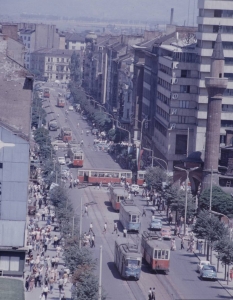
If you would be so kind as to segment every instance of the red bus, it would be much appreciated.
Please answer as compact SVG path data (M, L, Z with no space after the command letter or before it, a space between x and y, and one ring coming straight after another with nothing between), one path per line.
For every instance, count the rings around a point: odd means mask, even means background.
M132 182L132 171L120 170L97 170L93 169L85 170L81 169L83 170L78 170L78 178L80 182L80 183L85 182L95 185L100 183L105 184L111 183L114 184L119 184L124 181L128 182L130 185Z
M144 231L142 235L141 244L141 251L144 258L148 264L149 264L152 271L164 271L166 274L169 270L170 260L170 247L165 243L161 241L161 236L154 232L148 232Z
M119 212L120 208L120 205L121 201L125 200L127 195L127 193L124 188L115 188L111 187L109 191L109 199L112 205L113 209Z

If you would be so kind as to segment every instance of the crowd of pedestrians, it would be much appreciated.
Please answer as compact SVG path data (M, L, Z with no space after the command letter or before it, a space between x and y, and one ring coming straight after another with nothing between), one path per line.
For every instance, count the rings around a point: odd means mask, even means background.
M29 217L27 228L28 235L27 236L27 243L28 251L26 255L26 261L25 288L26 292L33 294L35 290L39 291L39 298L43 300L47 300L50 294L52 295L56 287L59 292L59 299L65 300L66 296L63 288L69 283L69 270L65 270L63 266L61 269L61 258L63 250L63 242L59 234L54 230L58 227L55 222L56 218L54 211L48 200L48 195L43 184L34 184L29 185L29 191L30 201L33 206L36 207L35 215ZM31 298L35 298L33 295Z

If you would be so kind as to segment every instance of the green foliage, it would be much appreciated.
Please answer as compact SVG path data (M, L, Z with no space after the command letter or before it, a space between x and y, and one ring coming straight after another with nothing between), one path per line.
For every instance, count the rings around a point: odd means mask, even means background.
M177 212L179 216L183 216L184 218L185 212L185 191L178 189L177 194L176 196L175 194L175 199L173 199L170 206L172 211L176 211ZM195 203L191 194L189 192L187 195L187 220L189 217L193 217L196 211L195 208Z
M147 168L145 176L145 180L146 182L148 187L151 188L156 189L157 192L162 192L162 187L163 189L162 183L166 181L166 174L164 170L163 170L159 167L149 167L151 168Z
M35 142L39 145L40 149L40 156L45 159L51 158L54 152L51 143L51 139L49 135L49 131L43 127L39 128L34 131L34 136Z
M225 239L221 238L214 246L214 250L218 252L218 256L221 262L226 265L230 265L233 264L233 242L230 240L226 238Z
M224 192L220 187L216 186L214 186L212 190L212 210L221 213L230 217L233 217L233 197L230 195ZM210 197L210 189L207 189L202 192L199 199L200 207L202 209L208 210L209 209Z
M222 222L215 216L211 214L207 211L201 211L198 216L193 230L197 237L197 238L201 239L205 239L211 243L212 244L222 238L226 237L228 233L227 230Z
M72 57L71 55L70 68L70 72L71 80L75 82L78 86L81 86L82 82L81 62L80 55L81 54L73 52Z

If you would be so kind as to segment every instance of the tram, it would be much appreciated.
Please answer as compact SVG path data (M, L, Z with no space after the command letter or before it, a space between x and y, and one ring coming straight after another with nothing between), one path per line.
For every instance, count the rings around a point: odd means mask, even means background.
M43 94L44 98L50 98L50 92L49 88L44 88Z
M111 183L114 184L119 184L124 180L129 183L131 184L132 182L132 173L131 171L119 170L99 170L91 169L87 170L86 168L85 170L81 169L83 170L78 170L78 178L80 182L80 183L85 182L95 185L100 183L105 184Z
M125 200L121 202L119 214L119 219L124 228L128 231L134 231L139 232L141 227L141 219L140 221L141 212L134 202L133 200Z
M170 258L170 249L168 245L162 241L161 242L161 237L159 234L150 232L144 231L142 235L141 244L141 249L142 255L143 257L150 266L153 272L154 271L164 271L166 274L169 270Z
M109 199L111 203L114 210L119 211L120 209L120 204L124 199L125 201L126 195L126 191L122 188L116 188L110 187L109 194Z
M65 98L59 95L58 94L57 101L57 107L61 107L64 108L65 104Z
M139 170L137 173L137 183L139 186L143 186L143 185L145 182L145 177L146 171L144 170Z
M61 130L61 138L63 141L64 142L70 142L72 139L72 132L70 128L66 127L62 127Z
M142 260L142 255L140 252L139 246L123 237L119 237L115 242L114 257L114 261L119 272L122 277L127 279L130 278L135 278L137 281L140 277Z
M84 154L82 150L80 148L76 147L71 147L73 148L68 148L68 157L70 158L70 162L73 167L83 167L84 159Z

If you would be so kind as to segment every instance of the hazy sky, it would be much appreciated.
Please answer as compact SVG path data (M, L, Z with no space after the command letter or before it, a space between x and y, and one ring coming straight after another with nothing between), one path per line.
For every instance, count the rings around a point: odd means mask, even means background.
M34 13L49 14L74 17L85 16L111 18L138 19L142 20L153 19L157 22L162 20L167 23L170 17L170 10L173 6L174 10L175 8L174 21L179 24L183 24L185 19L187 25L188 19L188 7L190 7L189 12L189 25L193 25L193 16L196 25L197 5L197 0L121 0L0 0L1 6L1 14L5 14L10 15L24 13Z

